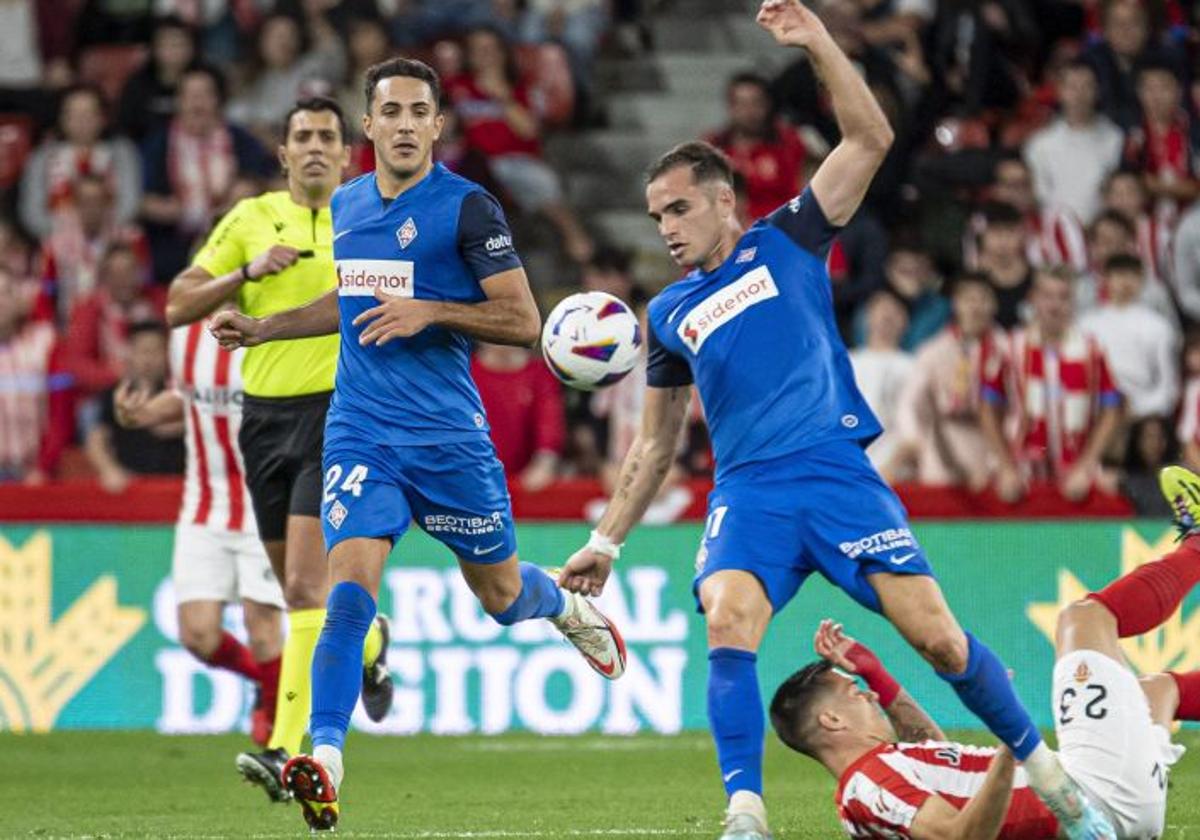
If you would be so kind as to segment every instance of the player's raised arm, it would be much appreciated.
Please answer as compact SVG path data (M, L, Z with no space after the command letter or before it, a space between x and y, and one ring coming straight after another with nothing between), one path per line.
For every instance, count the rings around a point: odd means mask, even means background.
M820 166L810 181L810 187L827 220L836 227L847 223L860 205L872 180L893 141L893 132L875 98L858 72L830 35L818 17L797 0L765 0L757 16L758 23L782 45L802 47L806 50L816 72L828 90L842 139Z
M559 577L559 585L570 591L593 595L600 594L625 536L641 519L660 487L671 466L690 401L690 384L666 387L648 387L646 391L641 428L623 461L612 497L587 546L575 553L565 565Z
M872 650L843 632L842 625L825 618L820 624L814 638L814 648L818 655L845 671L860 677L877 696L878 703L893 725L898 740L902 742L917 743L927 740L945 740L945 735L938 725L919 704L890 674Z
M251 347L272 341L334 334L339 332L338 291L334 289L303 306L280 312L261 319L253 318L232 310L219 312L213 319L209 329L224 349L231 350L241 346Z
M1015 764L1012 754L1002 745L991 763L982 786L960 812L938 795L932 796L920 807L909 829L909 835L916 840L991 840L999 835L1011 801Z

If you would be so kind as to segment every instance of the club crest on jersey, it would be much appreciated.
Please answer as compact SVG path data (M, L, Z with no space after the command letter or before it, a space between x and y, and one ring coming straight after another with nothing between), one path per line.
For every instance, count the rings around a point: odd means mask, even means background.
M406 249L411 242L416 238L418 233L415 223L411 217L408 217L397 231L396 234L401 249Z
M728 285L710 295L689 311L683 318L676 332L681 341L694 353L698 353L709 336L753 306L778 296L779 291L767 266L759 266Z
M377 291L396 297L413 297L415 275L413 261L399 260L347 259L335 261L338 279L338 296L356 296L373 297Z
M756 247L749 247L741 250L735 259L735 264L739 264L753 261L756 255L757 249Z

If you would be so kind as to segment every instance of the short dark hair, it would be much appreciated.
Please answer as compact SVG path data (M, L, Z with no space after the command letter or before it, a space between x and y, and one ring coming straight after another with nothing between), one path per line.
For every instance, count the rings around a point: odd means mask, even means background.
M1172 63L1160 56L1151 54L1139 60L1136 64L1134 70L1134 78L1140 81L1142 76L1148 73L1159 72L1171 76L1177 84L1181 84L1178 71Z
M1132 221L1123 214L1113 209L1102 211L1092 223L1088 231L1089 236L1093 236L1098 227L1103 223L1110 223L1119 227L1131 238L1136 238L1136 229Z
M990 228L994 226L1011 227L1021 226L1023 220L1019 211L1010 204L999 202L989 202L983 209L983 215L986 226Z
M161 321L153 319L147 319L134 322L127 327L127 337L130 342L136 337L143 334L152 333L160 336L165 339L168 335L168 329L165 323Z
M813 662L791 675L777 689L771 702L769 713L771 723L777 735L784 744L794 750L814 758L818 758L814 738L818 730L813 715L815 701L831 687L826 677L834 668L829 661L822 659Z
M227 94L227 83L224 75L216 66L201 62L197 62L188 67L181 76L180 83L188 76L200 74L209 77L215 88L219 102L224 104Z
M1110 256L1105 262L1103 268L1104 274L1128 272L1132 272L1140 276L1144 273L1144 265L1142 260L1136 255L1124 253L1120 253Z
M730 93L734 87L745 85L751 85L759 88L767 98L773 102L774 98L770 83L766 77L754 71L742 71L734 74L728 79L726 86L726 94Z
M344 144L348 139L347 124L341 107L334 99L324 96L310 96L296 101L286 115L282 124L282 141L286 144L290 131L290 123L293 116L301 111L316 112L331 112L336 116L341 138Z
M696 184L719 180L732 187L734 182L733 168L727 156L711 144L701 141L689 141L676 146L664 154L648 167L645 174L645 180L647 184L657 179L667 172L678 167L689 167Z
M366 98L367 110L369 112L373 103L375 88L381 80L393 77L404 77L413 78L426 82L430 88L432 101L437 108L441 102L442 90L440 79L436 71L426 63L416 59L397 57L373 65L366 71L364 90Z
M1055 264L1057 265L1044 266L1036 270L1034 274L1035 286L1037 281L1044 278L1058 281L1064 283L1073 289L1077 279L1077 275L1073 268L1065 264Z
M952 279L946 292L946 297L953 298L962 290L972 286L982 286L995 295L995 289L989 274L982 271L963 271Z
M601 244L595 251L593 255L586 263L587 268L598 271L625 274L629 272L631 258L628 250L609 244Z
M1097 75L1095 67L1085 59L1081 57L1074 57L1063 63L1058 70L1059 76L1064 75L1068 72L1084 71L1090 73L1094 80Z

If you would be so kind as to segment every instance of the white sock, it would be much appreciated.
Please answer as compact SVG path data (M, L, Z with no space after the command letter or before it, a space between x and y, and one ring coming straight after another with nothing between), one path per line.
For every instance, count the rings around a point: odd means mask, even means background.
M1035 749L1031 754L1024 759L1023 764L1029 778L1030 784L1037 791L1053 791L1059 789L1065 781L1065 774L1057 757L1043 741Z
M322 766L326 770L335 789L339 789L344 775L342 751L331 745L320 745L314 748L313 756Z
M574 594L564 590L563 595L564 604L561 612L555 616L549 617L550 622L557 624L570 617L574 611Z
M728 809L730 814L750 814L759 820L765 828L767 821L765 804L761 796L750 791L744 790L738 790L730 797Z

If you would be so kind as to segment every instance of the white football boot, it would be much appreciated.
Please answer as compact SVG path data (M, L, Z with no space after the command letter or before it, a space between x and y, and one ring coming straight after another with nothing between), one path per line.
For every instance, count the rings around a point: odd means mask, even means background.
M566 606L562 615L548 619L579 651L592 669L607 679L614 680L623 675L626 665L626 645L617 627L585 597L577 593L563 591Z

